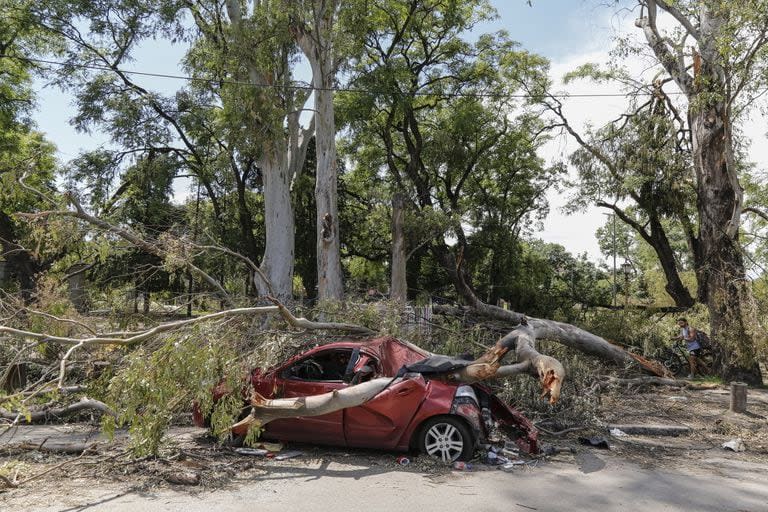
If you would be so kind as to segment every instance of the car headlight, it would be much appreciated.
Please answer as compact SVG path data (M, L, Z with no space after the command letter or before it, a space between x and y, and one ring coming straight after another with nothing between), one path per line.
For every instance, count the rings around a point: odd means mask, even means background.
M462 385L457 388L455 398L468 397L472 399L476 404L480 404L479 403L477 396L474 390L471 386L466 385Z

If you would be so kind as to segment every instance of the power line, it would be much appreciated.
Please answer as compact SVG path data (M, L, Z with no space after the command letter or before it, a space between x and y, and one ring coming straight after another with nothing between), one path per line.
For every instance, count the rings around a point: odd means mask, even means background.
M293 90L315 91L313 90L351 93L368 95L387 92L346 87L317 88L304 82L294 82L288 85L280 84L260 84L228 79L203 78L190 76L147 72L131 70L95 64L71 63L34 58L6 55L0 55L0 58L9 58L34 63L93 70L118 72L123 74L214 84L236 85L268 89L280 89L285 88ZM549 97L561 99L574 98L600 98L650 96L653 92L620 93L579 93L571 94L563 93L546 95ZM443 94L449 97L465 97L490 98L502 96L509 98L528 99L536 96L531 94L507 94L503 95L492 93L458 93ZM436 96L436 93L424 92L415 92L415 96ZM670 92L669 95L677 95L681 92Z

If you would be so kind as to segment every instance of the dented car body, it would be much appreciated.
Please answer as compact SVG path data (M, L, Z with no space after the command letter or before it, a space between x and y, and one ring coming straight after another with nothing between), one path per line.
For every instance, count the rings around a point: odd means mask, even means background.
M275 440L399 451L417 450L442 459L447 462L471 458L478 443L485 441L491 428L496 424L513 438L521 450L530 453L538 453L537 432L529 420L496 397L483 384L463 385L416 373L406 373L403 379L394 379L405 366L424 360L429 353L391 337L383 337L365 341L343 341L320 346L300 354L268 370L254 369L250 375L250 383L254 390L266 398L286 398L316 395L340 389L377 377L393 377L392 384L366 403L319 416L281 419L274 420L266 425L262 437ZM196 413L195 422L201 426L204 420Z

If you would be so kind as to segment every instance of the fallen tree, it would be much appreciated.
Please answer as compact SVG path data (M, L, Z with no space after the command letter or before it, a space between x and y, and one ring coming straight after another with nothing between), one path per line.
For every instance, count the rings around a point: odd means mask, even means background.
M480 357L444 374L429 377L469 384L492 379L509 378L519 375L530 375L540 383L543 396L553 403L558 401L566 374L563 365L554 358L537 352L537 339L550 339L580 351L619 365L637 365L659 376L667 375L661 366L630 353L600 337L569 324L543 319L527 318L522 314L486 304L479 300L470 286L463 280L460 265L454 265L452 274L458 291L473 312L504 323L514 329L502 337ZM360 336L373 336L374 329L347 323L318 322L295 317L287 307L275 299L269 298L275 306L228 309L196 318L166 323L141 331L96 334L94 329L88 329L89 333L76 336L56 336L8 326L0 326L0 333L70 347L59 361L57 388L65 386L67 362L77 350L88 346L109 345L129 347L141 344L163 333L168 333L200 323L230 318L279 313L292 328L308 330L336 330ZM268 399L257 394L251 397L251 411L247 418L230 428L262 426L275 419L303 416L315 416L363 404L374 397L393 381L391 375L329 393L310 397ZM74 196L68 196L68 202L75 209L44 211L26 215L36 220L59 216L74 218L119 236L144 251L166 258L173 257L162 245L142 239L129 229L110 224L86 212ZM225 299L226 293L217 282L200 270L191 262L187 262L187 268L209 283ZM511 351L517 360L505 365L504 360ZM18 421L20 411L4 411ZM251 272L258 267L254 262L246 261ZM81 406L71 410L83 410ZM34 415L39 419L47 416Z

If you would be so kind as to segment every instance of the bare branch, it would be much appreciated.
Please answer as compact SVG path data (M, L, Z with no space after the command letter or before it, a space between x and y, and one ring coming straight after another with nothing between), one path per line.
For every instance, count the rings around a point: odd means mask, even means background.
M17 329L5 326L0 326L0 333L6 333L16 336L31 338L56 343L78 345L120 345L129 346L146 340L159 334L197 323L234 316L265 314L274 313L279 311L278 307L274 306L239 308L226 310L201 316L196 318L182 320L161 324L153 328L133 334L128 337L116 337L98 336L80 339L60 336L56 336Z
M267 299L274 303L282 317L292 326L298 328L314 330L337 330L346 331L362 335L371 335L377 332L362 326L352 324L328 322L317 322L311 321L305 318L296 318L280 301L273 297L267 297Z
M693 94L693 79L688 73L684 66L679 63L677 57L671 51L667 41L661 37L656 24L657 12L657 0L647 0L648 16L635 21L636 26L642 29L647 41L660 63L675 81L679 88L687 95Z
M746 212L752 213L759 216L760 217L764 220L768 221L768 213L762 211L754 207L746 207L742 209L742 213L748 213Z
M66 210L51 210L32 213L19 213L18 215L29 218L45 218L53 216L68 217L80 219L105 231L112 232L131 243L140 249L164 259L170 256L169 252L159 246L144 239L129 229L118 227L86 212L77 199L71 194L67 194L67 199L74 207L76 211ZM213 287L224 301L232 305L230 297L218 281L188 260L181 260L180 263L185 266Z
M0 418L16 420L20 416L26 422L31 423L68 415L85 410L96 410L115 417L115 413L107 405L100 401L84 397L79 401L67 406L54 408L46 407L41 410L31 412L28 416L20 412L10 412L0 408Z

